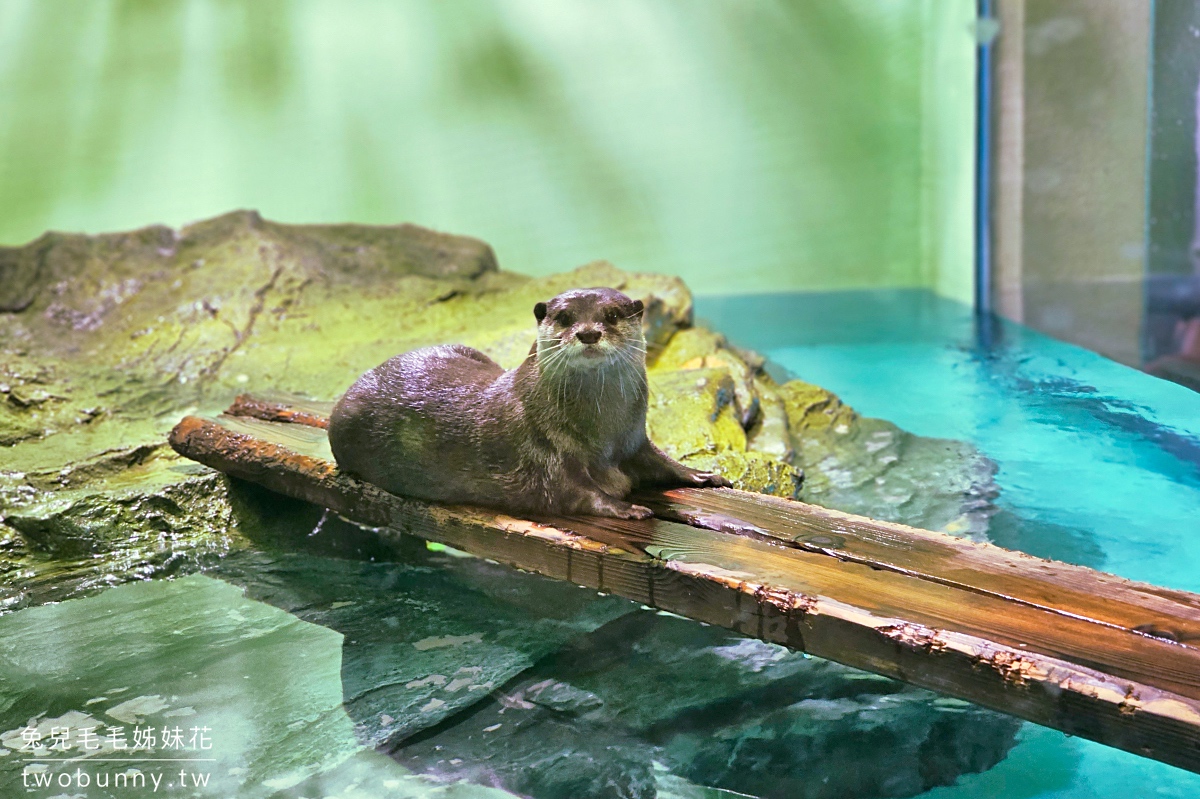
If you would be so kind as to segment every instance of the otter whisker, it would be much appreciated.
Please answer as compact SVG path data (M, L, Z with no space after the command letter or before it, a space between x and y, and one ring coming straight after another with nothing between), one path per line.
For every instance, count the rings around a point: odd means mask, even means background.
M597 394L596 405L598 416L601 412L601 404L605 389L607 369L602 369L600 373L601 377L601 385L600 390Z
M638 357L627 351L621 351L620 356L632 367L640 372L644 369L644 363Z

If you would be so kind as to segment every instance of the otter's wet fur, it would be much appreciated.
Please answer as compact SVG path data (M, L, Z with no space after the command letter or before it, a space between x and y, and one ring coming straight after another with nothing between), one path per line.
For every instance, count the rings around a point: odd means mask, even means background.
M608 287L567 291L533 308L538 324L537 340L520 366L508 372L478 350L459 345L435 346L398 355L363 375L336 404L330 418L329 440L339 468L399 495L445 503L477 505L516 512L646 518L652 511L626 501L631 489L641 486L729 486L724 477L687 468L662 452L646 437L647 385L642 303Z

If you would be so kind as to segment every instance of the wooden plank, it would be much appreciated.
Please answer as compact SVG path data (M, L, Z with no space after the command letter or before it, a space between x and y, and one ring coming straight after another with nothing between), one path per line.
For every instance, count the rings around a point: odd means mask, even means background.
M1047 560L987 544L849 514L799 502L729 490L683 489L640 495L637 501L653 508L658 516L709 529L779 541L786 545L1052 611L1064 617L1084 619L1192 647L1200 646L1200 595L1137 582L1074 565Z
M598 540L605 540L606 531L615 528L649 554L666 561L710 565L793 592L837 598L878 616L903 619L926 627L964 632L1024 651L1048 655L1100 670L1112 675L1164 688L1186 697L1200 700L1200 651L1076 617L1064 616L982 593L968 591L861 564L794 549L778 547L762 541L718 534L698 535L699 530L659 521L648 531L647 524L573 519L558 524Z
M688 519L689 525L662 518L632 522L589 518L522 520L478 509L437 507L399 498L339 473L328 458L319 428L228 417L213 421L188 417L171 434L171 444L182 454L285 494L324 505L355 521L419 536L509 564L604 591L969 700L1040 723L1200 772L1200 653L1192 646L1130 629L1133 596L1152 598L1155 623L1188 636L1197 597L1179 592L1158 591L1076 567L1050 563L1049 577L1021 589L1044 593L1042 604L974 584L991 573L986 556L994 552L936 534L835 513L805 539L800 533L809 506L783 501L765 506L780 519L750 513L765 498L731 491L669 492L654 499L662 515ZM1087 575L1122 592L1113 611L1094 598L1091 616L1059 608L1087 585ZM811 538L861 528L863 536L832 543ZM1024 566L1020 574L1042 575L1033 565L1049 563L1007 552ZM698 527L698 514L710 517Z

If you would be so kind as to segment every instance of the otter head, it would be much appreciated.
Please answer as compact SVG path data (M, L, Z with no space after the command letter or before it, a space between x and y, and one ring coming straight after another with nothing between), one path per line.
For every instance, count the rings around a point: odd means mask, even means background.
M539 324L537 346L538 358L544 369L556 371L561 367L576 369L593 369L610 366L644 369L645 341L642 329L643 303L611 288L593 288L566 291L547 302L538 302L533 310Z

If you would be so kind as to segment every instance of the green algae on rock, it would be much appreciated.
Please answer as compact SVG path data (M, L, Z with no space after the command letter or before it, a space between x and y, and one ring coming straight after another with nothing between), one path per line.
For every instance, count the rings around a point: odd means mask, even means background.
M794 379L777 388L788 419L790 441L795 450L794 462L806 471L804 499L815 504L979 540L987 540L988 522L995 509L991 502L998 492L993 482L996 465L965 442L916 436L885 420L861 417L827 390Z
M650 396L647 418L648 433L670 455L688 466L706 471L715 470L732 481L735 487L785 497L796 497L802 481L802 473L785 459L750 449L746 430L739 421L740 410L736 398L736 385L727 370L699 368L676 371L653 370L649 376Z
M762 357L731 345L721 334L701 328L680 329L659 352L652 354L650 365L651 395L648 423L652 436L676 457L697 468L719 469L743 489L796 498L831 508L985 541L995 495L994 464L965 443L912 435L884 420L861 417L827 390L795 379L779 384L766 372Z

